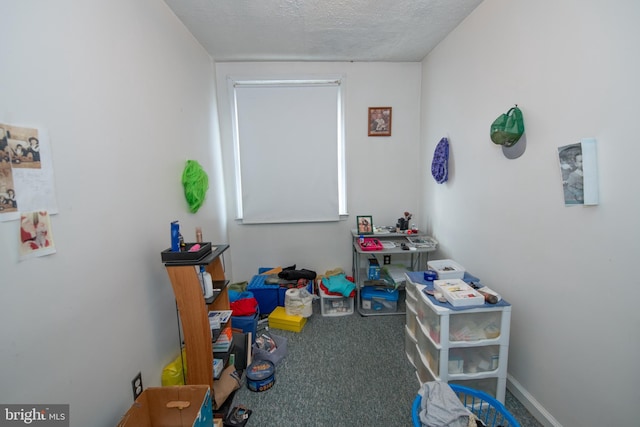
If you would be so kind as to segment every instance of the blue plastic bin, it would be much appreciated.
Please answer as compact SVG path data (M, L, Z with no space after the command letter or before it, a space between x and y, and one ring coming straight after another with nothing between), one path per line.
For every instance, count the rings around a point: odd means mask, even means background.
M260 313L266 315L271 313L276 307L285 305L285 295L288 288L277 284L268 284L265 282L268 276L258 274L253 277L248 284L246 290L252 293L258 302ZM313 293L313 282L311 279L306 288L311 293Z
M463 404L481 420L489 427L496 427L500 426L509 427L520 427L520 425L503 404L488 394L484 392L455 384L448 384L451 388L458 396ZM422 427L419 415L421 408L421 397L419 393L414 400L412 407L412 419L414 427Z
M233 328L242 330L244 333L251 332L252 334L252 344L255 342L256 336L257 327L260 314L259 308L254 315L246 316L231 316L231 322Z

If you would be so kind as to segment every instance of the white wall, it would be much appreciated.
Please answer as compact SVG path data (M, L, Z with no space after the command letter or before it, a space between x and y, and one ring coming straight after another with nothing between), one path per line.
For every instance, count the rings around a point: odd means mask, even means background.
M393 225L405 210L416 212L420 205L419 182L417 178L423 166L418 159L420 126L419 114L421 63L285 63L216 63L216 69L221 133L228 198L229 233L233 268L233 280L238 281L249 281L259 267L296 265L300 268L309 268L321 274L330 269L339 268L351 273L351 240L350 229L355 229L356 215L372 215L375 225ZM227 76L291 75L297 73L304 75L317 74L342 74L346 76L346 151L349 218L341 222L263 225L243 225L233 220L236 216L234 194L232 137L229 99L226 80ZM391 137L367 137L368 107L389 106L393 108ZM295 194L274 194L273 198L285 203L296 204ZM287 168L286 152L282 154L282 163L273 165L274 168ZM309 158L309 168L322 167ZM422 218L416 214L416 224L421 224Z
M221 185L215 112L214 70L211 59L161 0L120 0L2 1L2 23L0 31L0 122L48 128L52 146L59 214L51 218L57 254L22 262L18 262L18 221L0 222L0 401L4 403L70 403L71 426L114 426L132 403L131 379L141 370L145 387L159 385L163 366L179 353L175 301L159 252L169 246L169 222L180 219L186 239L194 239L194 227L201 224L206 239L226 242L223 194L215 188ZM188 214L180 180L186 159L197 159L209 173L211 187L205 204L196 215Z
M638 110L640 63L638 53L640 3L632 1L540 1L486 0L423 61L422 114L423 163L431 160L437 140L448 134L451 143L450 182L438 186L429 175L425 176L424 207L433 219L433 231L441 244L440 255L457 260L486 284L500 291L513 305L513 313L509 367L512 390L530 402L532 410L563 426L637 425L640 373L638 367L640 314L635 296L638 282L632 267L637 263L640 209L635 168L640 155ZM589 207L564 207L556 147L574 143L585 137L596 137L598 144L600 206ZM489 138L490 122L517 102L524 114L528 148L522 158L507 160Z

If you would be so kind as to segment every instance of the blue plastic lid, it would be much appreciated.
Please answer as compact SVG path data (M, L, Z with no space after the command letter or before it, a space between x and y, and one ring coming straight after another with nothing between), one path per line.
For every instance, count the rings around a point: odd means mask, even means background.
M361 294L363 298L368 299L374 298L383 299L390 301L397 301L399 293L397 289L382 288L378 288L373 286L366 286L362 288Z

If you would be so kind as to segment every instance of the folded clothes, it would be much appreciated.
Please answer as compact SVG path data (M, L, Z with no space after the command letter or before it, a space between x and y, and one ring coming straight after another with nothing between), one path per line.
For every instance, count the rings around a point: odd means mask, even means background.
M243 298L236 301L230 303L230 307L233 316L250 316L256 313L258 305L257 299L253 298Z
M316 272L311 270L305 269L296 270L294 269L285 269L279 273L278 272L278 277L282 279L289 280L297 280L302 278L312 280L316 278Z
M344 274L333 275L335 276L322 277L322 283L327 289L331 293L340 294L346 297L352 297L355 292L355 284L348 280Z

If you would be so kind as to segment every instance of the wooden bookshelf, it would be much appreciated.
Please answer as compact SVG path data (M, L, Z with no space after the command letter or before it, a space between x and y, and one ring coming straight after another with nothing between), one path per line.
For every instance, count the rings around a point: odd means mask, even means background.
M223 266L221 256L230 246L225 244L215 246L213 251L201 260L193 261L165 262L165 266L175 295L181 323L186 353L187 376L186 381L187 385L206 384L213 390L213 360L212 337L208 316L209 310L228 310L230 306ZM214 287L221 290L214 299L205 302L198 274L199 266L205 266L205 270L210 273L214 283Z

